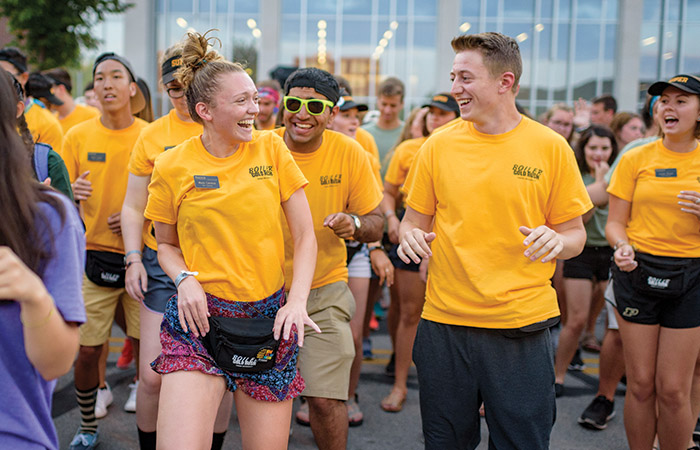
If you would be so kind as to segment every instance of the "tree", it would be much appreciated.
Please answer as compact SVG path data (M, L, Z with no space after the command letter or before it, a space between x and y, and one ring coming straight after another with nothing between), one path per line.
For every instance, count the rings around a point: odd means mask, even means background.
M78 67L81 46L88 49L96 48L99 41L90 34L91 27L104 20L106 14L121 13L133 5L129 3L125 3L120 0L68 0L64 1L48 0L0 0L0 14L8 18L9 27L16 40L15 44L26 52L31 63L41 70L61 66Z

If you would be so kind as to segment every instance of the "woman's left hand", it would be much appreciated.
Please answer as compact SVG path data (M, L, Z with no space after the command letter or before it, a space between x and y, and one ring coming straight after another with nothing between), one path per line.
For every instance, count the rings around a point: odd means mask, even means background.
M292 326L296 325L298 336L298 343L299 347L303 347L304 337L304 328L306 324L319 334L321 330L316 323L311 320L306 310L306 301L302 301L298 299L292 299L288 297L287 302L277 313L273 328L274 335L275 339L280 339L289 340L292 330Z
M681 191L677 197L686 201L679 201L678 204L682 206L680 211L695 215L700 221L700 193L693 191Z
M26 266L18 256L8 247L4 246L0 246L0 299L14 300L20 303L27 302L31 302L42 298L46 293L46 289L39 276Z

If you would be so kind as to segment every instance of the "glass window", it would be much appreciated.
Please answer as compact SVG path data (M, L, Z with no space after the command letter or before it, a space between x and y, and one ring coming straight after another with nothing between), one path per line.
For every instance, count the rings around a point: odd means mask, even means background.
M476 0L461 0L461 15L465 17L478 17L480 13L480 1Z
M343 13L350 15L354 14L357 15L372 15L372 0L348 0L343 2Z
M569 24L561 24L558 26L557 47L556 59L564 61L568 60L569 51L570 33L571 32Z
M290 14L300 14L301 10L301 0L285 0L281 2L282 6L283 18Z
M308 7L308 14L335 15L336 11L336 0L325 0L323 1L310 1L307 3Z
M193 7L192 0L170 0L169 7L169 12L192 12Z
M437 1L431 1L419 0L414 2L414 14L417 16L428 16L433 17L437 15Z
M198 11L201 13L209 13L211 10L211 1L209 0L199 0Z
M228 1L226 0L216 0L216 12L221 13L227 13L228 11Z
M567 20L570 19L571 11L571 2L575 0L553 0L557 2L558 2L559 8L559 19L563 20Z
M259 13L259 2L255 1L245 0L235 0L235 13ZM330 0L329 1L330 4Z
M668 0L668 7L667 16L668 20L679 20L680 18L681 0Z
M644 0L643 13L643 20L647 21L650 20L661 20L661 7L663 0Z
M616 0L605 0L607 14L606 17L609 20L613 20L617 21L618 17L618 1Z
M685 43L685 54L683 55L682 68L683 66L682 72L687 73L700 73L700 47L689 44L700 42L700 23L693 25L685 25L683 32L684 34L683 38Z
M505 17L515 17L521 19L525 19L534 17L534 0L504 0L504 5L503 12Z
M601 17L603 0L578 0L577 9L577 18L582 19L600 19Z
M434 21L416 21L414 27L414 45L424 47L433 47L436 45L436 25ZM435 52L434 47L431 51Z
M552 17L553 13L554 5L554 0L541 0L540 15L540 17L544 19L548 19Z

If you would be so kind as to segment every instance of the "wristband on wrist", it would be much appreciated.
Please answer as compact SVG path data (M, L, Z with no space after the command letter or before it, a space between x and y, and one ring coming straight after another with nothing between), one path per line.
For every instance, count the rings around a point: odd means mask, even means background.
M383 252L383 247L380 245L375 245L373 246L369 246L368 249L369 253L376 250L382 250Z
M138 254L141 258L142 256L142 252L139 250L133 250L126 252L126 254L124 256L124 261L125 267L129 267L129 263L127 263L127 257L133 254ZM140 263L140 258L139 261Z
M39 322L30 324L23 321L20 315L20 320L22 324L25 328L32 329L40 328L48 323L50 319L53 314L55 307L53 303L53 298L52 300L51 298L52 302L50 310L44 319L43 319Z
M127 269L132 265L137 263L141 263L142 265L142 260L134 260L126 263L125 268Z
M174 281L174 283L176 287L176 289L180 287L179 286L184 279L190 276L198 276L198 272L193 272L185 270L182 270L179 275L178 275Z
M392 210L387 210L389 211L384 212L384 215L387 219L391 217L396 217L396 213Z

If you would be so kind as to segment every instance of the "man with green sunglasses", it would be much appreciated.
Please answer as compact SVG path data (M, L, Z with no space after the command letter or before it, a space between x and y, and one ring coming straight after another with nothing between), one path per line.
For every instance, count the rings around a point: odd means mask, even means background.
M321 336L309 330L299 354L298 367L307 385L303 393L307 400L297 418L298 422L311 426L318 448L323 449L346 449L348 430L348 413L343 401L347 400L351 367L355 352L350 323L355 307L354 298L348 287L347 254L343 239L353 239L360 242L373 242L381 238L385 221L379 209L383 194L375 179L368 154L356 141L345 135L325 129L338 113L337 102L340 96L338 84L330 73L316 68L304 68L292 73L285 83L283 127L274 131L282 137L309 183L305 189L312 215L318 246L317 264L307 304L308 314L322 330ZM293 242L287 229L285 239L285 274L288 281L292 278Z

